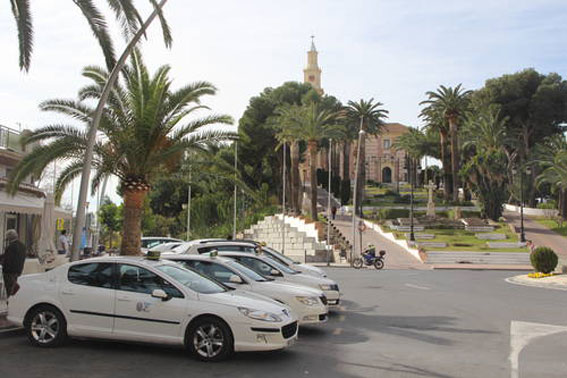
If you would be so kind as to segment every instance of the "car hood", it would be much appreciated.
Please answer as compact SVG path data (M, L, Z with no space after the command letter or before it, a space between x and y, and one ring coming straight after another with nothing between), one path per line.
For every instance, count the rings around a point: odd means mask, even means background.
M299 269L309 273L314 273L318 275L319 276L326 277L326 275L325 271L320 268L306 264L302 263L298 264L297 265L297 266Z
M298 284L293 284L286 282L277 282L270 281L266 282L257 282L254 287L258 288L258 292L266 293L271 292L280 293L284 295L297 296L313 296L320 297L324 295L321 290L306 286Z
M228 292L213 294L199 294L200 300L211 303L219 304L232 307L245 307L250 309L261 310L274 313L275 314L282 314L284 309L291 310L286 306L266 296L248 291L240 290L232 290Z
M310 285L332 285L337 284L332 280L327 278L319 277L303 273L304 274L300 274L290 275L287 276L287 279L295 283Z

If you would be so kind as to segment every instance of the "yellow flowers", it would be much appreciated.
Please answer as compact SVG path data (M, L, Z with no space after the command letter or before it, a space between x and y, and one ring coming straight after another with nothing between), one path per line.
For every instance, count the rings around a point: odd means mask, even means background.
M550 277L554 275L554 273L549 273L535 272L531 272L533 273L529 273L528 276L530 278L538 279L541 278Z

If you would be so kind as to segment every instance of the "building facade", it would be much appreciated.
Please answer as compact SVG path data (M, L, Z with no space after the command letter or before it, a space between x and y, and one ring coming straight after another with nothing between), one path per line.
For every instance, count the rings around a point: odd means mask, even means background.
M36 251L41 232L41 217L43 213L45 198L45 193L35 185L32 177L26 178L20 185L17 192L13 196L8 193L6 189L8 178L16 166L34 146L22 147L21 142L22 137L27 131L20 132L14 129L0 125L0 241L0 254L4 253L5 232L10 229L14 229L18 232L20 240L25 244L29 255L34 255ZM69 219L71 215L59 208L55 208L55 216Z

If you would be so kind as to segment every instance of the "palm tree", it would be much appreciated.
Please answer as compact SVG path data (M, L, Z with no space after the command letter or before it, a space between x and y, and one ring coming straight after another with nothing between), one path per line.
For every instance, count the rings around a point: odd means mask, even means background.
M152 77L137 53L131 57L131 64L122 70L122 82L114 87L104 111L100 126L101 137L94 147L93 165L95 172L92 183L93 190L97 188L103 179L112 175L120 180L120 190L124 200L124 232L121 249L122 254L132 255L140 253L141 220L142 206L154 178L161 170L173 171L186 151L204 150L207 143L231 139L234 134L223 131L202 128L215 124L232 124L231 117L224 115L214 115L188 120L196 110L209 109L200 103L202 96L215 94L216 88L208 82L198 82L187 85L175 91L171 89L171 81L168 77L169 66L161 66ZM10 178L10 190L14 192L22 180L29 175L41 172L53 160L69 161L68 165L59 175L56 185L56 193L59 198L70 181L80 174L84 163L83 156L89 139L85 131L74 126L56 124L34 130L23 143L48 142L28 154L16 168ZM79 101L57 99L44 102L41 106L42 110L57 112L89 124L94 110L84 100L99 99L108 76L108 71L97 67L87 67L82 74L95 82L79 90Z
M19 65L21 70L25 71L29 71L33 49L33 21L30 4L30 0L10 0L12 12L17 25L19 46ZM113 43L109 33L108 24L104 15L94 3L92 0L73 0L73 3L78 7L88 23L104 54L107 69L112 69L116 62L115 52ZM142 26L143 21L134 5L132 0L107 0L108 5L114 14L120 24L125 35L129 38ZM163 31L164 41L168 47L171 43L171 33L164 17L161 11L162 4L158 5L157 0L150 0L150 2L159 13L159 18Z
M467 111L469 107L471 91L462 89L462 83L453 88L441 85L435 92L431 91L426 92L428 99L420 103L420 105L426 105L427 112L434 114L440 114L448 122L451 148L451 167L452 175L453 197L454 202L458 200L458 193L459 183L458 177L459 165L458 126Z
M537 184L541 185L545 183L551 185L552 189L558 193L558 199L559 211L563 219L567 219L567 138L562 134L557 134L545 139L544 143L537 145L535 151L536 161L543 170L538 176L536 180Z
M321 107L317 102L312 102L308 104L300 106L296 106L292 113L288 115L287 121L289 126L289 132L295 135L301 140L306 142L310 161L311 203L311 217L315 222L317 219L317 177L316 173L317 151L320 141L331 138L340 138L343 134L343 128L338 122L339 113Z
M448 125L444 117L435 109L429 107L422 110L420 116L425 122L424 128L427 134L438 134L439 144L439 157L441 161L443 169L444 195L445 201L450 201L452 190L449 154L447 150L447 142L449 138L449 130Z
M366 133L372 135L376 135L380 134L384 127L384 119L387 118L388 111L382 108L383 104L379 102L374 102L373 97L369 100L362 99L357 102L349 101L346 108L347 117L352 125L357 125L361 123L361 129ZM360 162L357 163L358 171L357 195L359 207L357 214L362 216L362 206L366 180L365 157L365 135L361 137L360 156Z
M414 163L419 162L423 157L428 156L436 157L437 153L435 147L435 143L429 136L419 129L413 128L409 128L408 132L401 135L397 138L392 147L397 151L405 151L407 155L412 159ZM412 173L413 181L415 183L417 182L416 169L414 169ZM417 164L412 164L412 167L417 168Z
M301 209L301 197L300 186L301 186L299 174L300 151L299 146L300 139L294 131L294 120L300 117L301 107L289 104L279 108L276 113L278 114L276 121L280 130L276 136L280 143L280 147L289 144L290 150L290 159L291 165L289 170L290 178L290 190L291 206L295 213L300 213Z
M463 150L468 154L468 158L462 169L462 173L466 184L475 191L479 198L482 210L484 215L494 220L498 220L502 213L502 207L507 191L509 158L506 149L510 144L511 140L507 133L507 118L502 118L498 109L494 107L483 106L475 109L468 116L463 132L467 137L467 141L463 145Z

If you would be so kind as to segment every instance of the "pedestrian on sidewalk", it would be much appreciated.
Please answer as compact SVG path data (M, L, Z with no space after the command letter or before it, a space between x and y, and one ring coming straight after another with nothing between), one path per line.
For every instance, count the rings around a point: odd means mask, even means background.
M331 210L332 220L336 220L335 219L336 216L337 210L336 206L332 206Z
M15 293L17 286L17 279L22 274L26 256L26 247L18 238L18 233L12 229L6 232L6 236L7 246L4 255L1 256L1 261L4 283L7 295L9 297Z
M66 235L66 231L65 229L61 231L61 234L58 241L58 247L57 245L58 254L66 255L66 257L69 253L69 241Z
M528 247L530 251L530 253L533 253L535 249L535 246L532 240L527 240L526 243L526 247Z

